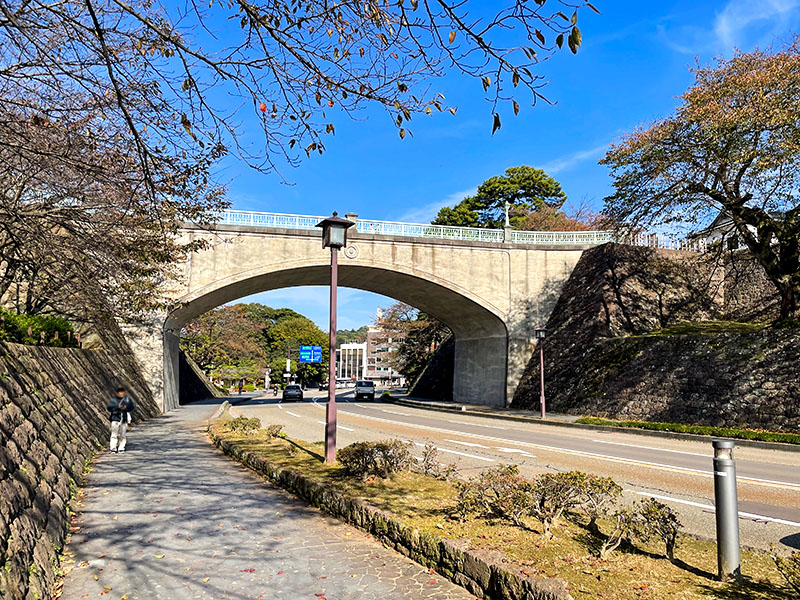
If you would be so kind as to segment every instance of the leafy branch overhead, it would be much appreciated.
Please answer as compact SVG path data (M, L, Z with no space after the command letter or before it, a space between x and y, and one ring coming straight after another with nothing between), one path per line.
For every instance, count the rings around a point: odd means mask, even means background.
M478 3L458 1L343 2L279 0L192 0L179 6L144 0L91 0L78 4L21 3L1 0L0 41L5 51L0 66L0 78L21 88L25 106L34 106L53 122L71 118L63 99L74 96L105 105L107 113L125 121L145 164L164 148L212 147L220 142L259 169L273 169L279 156L294 162L301 156L325 151L324 134L335 134L334 113L350 114L367 104L383 106L403 136L413 115L456 110L427 82L452 70L476 80L490 103L494 128L499 127L500 104L505 103L516 113L523 104L541 100L545 78L536 72L538 64L566 45L574 54L581 44L578 9L598 10L587 2L561 0L493 3L492 10Z

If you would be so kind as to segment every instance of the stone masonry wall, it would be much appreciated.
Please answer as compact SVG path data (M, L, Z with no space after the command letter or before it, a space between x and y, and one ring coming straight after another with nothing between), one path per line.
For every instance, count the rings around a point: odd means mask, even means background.
M0 343L0 597L6 600L29 600L49 598L53 587L58 552L63 545L67 529L67 505L75 485L81 482L86 464L94 452L106 445L109 432L106 402L115 387L121 383L128 386L137 404L135 421L157 415L158 411L146 383L139 374L138 365L126 347L118 331L104 334L105 348L96 350L62 349Z
M792 430L800 430L800 333L796 330L768 330L749 333L659 336L648 337L642 334L684 321L764 319L774 315L775 295L757 265L742 255L730 256L721 268L706 256L608 244L585 252L567 284L548 323L548 336L544 343L547 408L559 412L637 419ZM538 352L529 363L512 405L537 409L540 391Z
M797 330L766 330L757 332L651 337L644 336L599 340L589 350L585 367L568 387L569 393L558 393L558 382L550 381L549 388L557 392L548 399L553 411L596 415L613 418L794 431L800 431L800 335Z

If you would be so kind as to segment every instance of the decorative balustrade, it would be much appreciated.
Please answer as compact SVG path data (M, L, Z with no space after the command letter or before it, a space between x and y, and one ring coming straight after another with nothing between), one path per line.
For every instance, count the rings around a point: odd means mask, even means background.
M699 252L706 252L706 240L690 240L647 234L640 234L616 240L613 231L591 231L549 232L512 230L510 242L519 244L540 245L598 245L615 241L631 245ZM426 238L501 243L506 241L504 229L476 228L358 219L356 223L358 233L417 238ZM315 230L315 225L327 217L304 215L296 215L235 210L228 210L221 214L217 223L224 225L239 225L270 228L302 230Z

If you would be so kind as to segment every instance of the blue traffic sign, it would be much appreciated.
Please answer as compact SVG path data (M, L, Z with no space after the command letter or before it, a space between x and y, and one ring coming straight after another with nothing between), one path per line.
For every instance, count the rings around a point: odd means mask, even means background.
M321 363L322 355L322 351L321 346L301 346L299 354L299 363Z

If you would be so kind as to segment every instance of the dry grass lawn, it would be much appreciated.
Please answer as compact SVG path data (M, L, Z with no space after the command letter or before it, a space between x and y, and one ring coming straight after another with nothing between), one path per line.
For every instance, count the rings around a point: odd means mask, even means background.
M222 426L224 418L212 425L216 433L243 449L262 456L278 467L293 469L308 477L392 513L411 526L451 539L469 539L474 547L500 551L532 575L564 578L570 585L575 598L605 598L617 600L662 599L676 600L705 599L736 600L788 600L794 596L767 554L743 551L742 557L743 584L737 585L725 584L715 580L716 564L716 548L714 544L682 536L675 554L676 564L663 557L664 548L658 544L640 545L619 550L604 562L596 558L600 541L586 530L579 516L563 521L556 530L554 539L544 540L537 521L531 520L528 531L507 524L476 519L460 522L450 515L457 495L455 484L414 473L406 473L387 479L376 478L364 481L347 476L341 466L326 466L322 461L321 446L280 438L268 440L263 433L250 434L230 433Z

